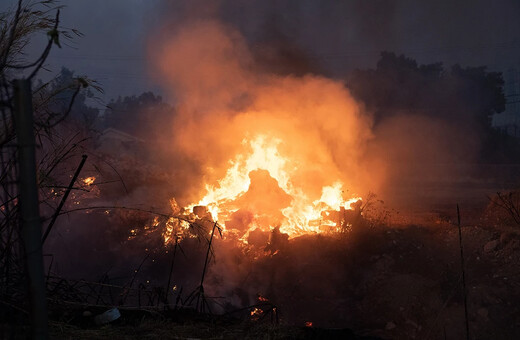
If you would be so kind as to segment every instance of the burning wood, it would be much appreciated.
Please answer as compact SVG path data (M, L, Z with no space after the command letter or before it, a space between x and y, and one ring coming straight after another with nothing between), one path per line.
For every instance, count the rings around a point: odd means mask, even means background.
M343 222L337 212L351 209L353 203L359 202L361 198L353 195L346 196L343 181L333 180L330 185L323 186L319 191L307 189L308 183L300 178L302 162L297 154L292 154L287 150L292 148L288 142L268 135L261 134L255 138L243 141L242 150L231 159L225 175L214 185L206 185L206 193L200 201L187 207L199 218L219 221L225 230L235 232L246 243L252 231L259 230L267 231L277 225L278 231L291 237L340 229Z
M92 176L85 178L81 181L85 184L83 185L89 186L93 184L94 184L94 183L96 179L96 177Z
M262 309L255 307L250 311L251 319L254 320L258 320L264 313L264 311Z
M258 301L265 302L269 301L267 298L260 295L258 295Z
M178 172L200 185L183 188L178 198L186 203L186 214L204 220L218 221L228 237L236 238L247 244L250 234L256 230L267 232L278 226L280 233L293 237L341 230L341 222L337 213L342 207L346 210L379 180L375 173L368 176L363 162L366 143L371 137L371 118L362 114L362 107L355 101L342 83L320 77L281 77L253 72L249 49L235 33L213 22L202 22L160 42L161 52L154 56L154 62L166 87L172 90L179 103L173 123L177 132L165 138L165 143L172 154L181 154L194 162L199 171L187 174L182 169ZM208 51L220 51L206 58Z

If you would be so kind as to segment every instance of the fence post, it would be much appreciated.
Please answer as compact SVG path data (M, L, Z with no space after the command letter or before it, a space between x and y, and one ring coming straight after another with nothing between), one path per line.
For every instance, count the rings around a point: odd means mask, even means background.
M42 250L41 233L41 222L39 212L39 202L36 169L35 146L34 126L32 104L32 94L30 81L25 79L14 80L15 119L18 147L19 181L19 206L21 225L21 234L24 248L25 264L28 280L28 292L30 299L31 309L32 339L48 339L48 321Z

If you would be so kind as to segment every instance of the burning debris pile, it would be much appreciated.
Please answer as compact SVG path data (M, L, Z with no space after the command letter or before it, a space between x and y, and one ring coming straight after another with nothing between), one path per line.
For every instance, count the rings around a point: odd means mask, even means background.
M360 198L343 199L343 184L339 181L330 186L323 187L320 197L314 200L309 197L302 187L295 187L294 180L297 175L298 168L293 160L288 156L280 155L278 149L279 140L268 141L262 136L248 143L251 150L249 156L239 155L231 163L224 178L218 181L218 186L207 186L207 193L197 205L206 207L214 220L223 221L223 225L231 232L235 233L240 238L246 238L255 230L267 231L273 227L279 227L280 231L288 234L293 237L309 233L315 233L328 230L338 230L342 224L339 214L340 209L351 209L351 203L358 202Z
M351 210L353 205L359 210L361 198L344 199L343 184L339 181L330 186L323 187L320 198L312 200L302 187L295 187L293 178L298 169L289 157L285 157L279 154L277 146L280 142L276 140L269 143L261 137L249 143L245 142L250 150L250 155L238 155L232 160L224 178L218 181L218 186L206 186L207 193L198 203L187 206L183 215L175 200L171 201L173 215L187 227L186 221L202 220L219 222L225 229L226 237L233 237L246 242L255 231L267 232L275 228L291 237L314 233L340 231L353 222L344 209ZM175 220L173 217L166 226L165 243L167 243L178 234L174 226Z
M225 231L226 236L245 241L255 232L267 232L275 228L291 238L308 234L339 231L350 224L345 219L353 205L360 206L361 195L377 187L381 176L375 172L369 176L363 169L367 164L364 154L367 141L371 138L371 121L340 82L316 76L296 77L283 77L256 71L252 57L241 37L229 27L211 21L189 24L179 29L177 34L155 43L161 47L152 52L155 65L165 77L161 81L171 90L177 101L177 113L172 123L172 132L161 139L162 152L176 158L190 159L198 171L191 173L193 168L180 164L174 171L186 179L175 198L188 214L194 213L197 218L218 221Z

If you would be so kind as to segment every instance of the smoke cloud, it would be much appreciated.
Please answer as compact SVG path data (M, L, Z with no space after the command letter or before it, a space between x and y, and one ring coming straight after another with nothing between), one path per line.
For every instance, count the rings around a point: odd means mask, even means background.
M302 77L278 75L260 72L244 39L237 31L217 21L200 20L183 24L174 34L153 41L151 52L152 60L163 76L161 81L171 91L170 96L176 98L177 114L163 143L163 149L181 153L185 157L195 160L202 173L193 173L190 183L199 182L199 189L188 185L178 198L189 201L200 199L205 184L214 184L225 175L232 159L247 148L243 141L260 137L277 141L279 154L290 158L287 166L295 169L292 184L318 196L323 186L330 185L337 180L343 181L348 189L359 194L378 185L379 178L367 174L363 169L366 165L364 158L367 142L372 138L370 118L352 97L342 83L319 76L307 75Z

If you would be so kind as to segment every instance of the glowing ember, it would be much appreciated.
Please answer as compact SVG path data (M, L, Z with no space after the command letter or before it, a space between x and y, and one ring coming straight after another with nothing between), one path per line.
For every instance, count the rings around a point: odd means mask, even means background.
M262 309L258 308L254 307L256 308L253 308L250 312L250 316L254 318L256 317L257 318L263 314L264 313Z
M312 233L337 230L341 223L339 216L336 212L342 208L351 209L351 204L359 200L359 197L345 198L344 185L339 179L322 188L318 196L304 191L304 184L292 180L300 175L301 161L281 151L286 149L282 140L264 135L260 135L252 139L243 141L244 152L237 155L231 161L225 176L214 186L206 185L206 195L196 204L192 204L187 208L191 209L201 206L207 207L212 219L219 222L228 230L233 230L245 237L252 231L257 229L266 231L278 226L281 233L288 233L292 237Z
M174 243L178 242L182 239L187 235L189 235L188 231L189 227L189 223L183 220L178 219L171 216L165 223L165 227L162 236L163 236L164 244ZM155 227L159 225L159 221L157 217L156 217L153 222L152 226Z
M87 186L89 186L93 184L95 182L96 178L97 177L90 176L92 177L88 177L84 179L83 178L83 183Z
M260 295L258 295L258 300L264 302L270 301L268 299Z

